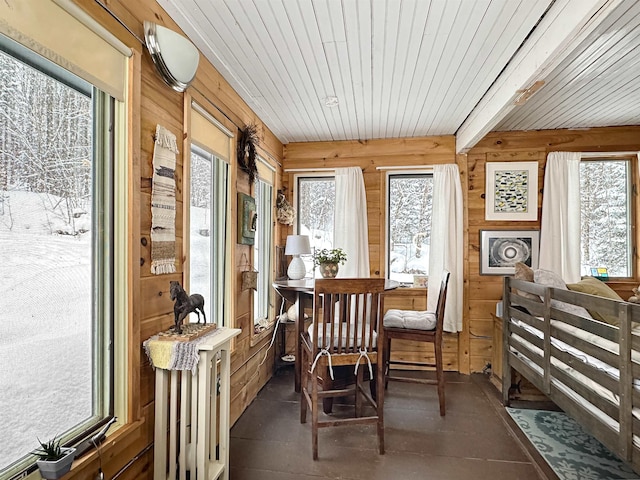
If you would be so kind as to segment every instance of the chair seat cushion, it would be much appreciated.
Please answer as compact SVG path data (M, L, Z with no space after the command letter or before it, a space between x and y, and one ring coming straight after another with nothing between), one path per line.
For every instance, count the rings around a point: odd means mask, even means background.
M365 340L363 345L362 339L362 332L358 330L357 339L357 348L361 348L369 345L369 340L370 336L369 331L367 327L365 334ZM323 326L321 323L318 328L319 339L318 344L320 346L327 347L329 339L325 342L324 337ZM338 347L339 323L333 323L334 337L334 341L332 347ZM341 346L347 346L347 327L345 322L342 322L342 337ZM353 324L350 330L350 337L348 344L348 348L354 348L354 339ZM313 338L314 324L312 323L308 328L308 333L310 338ZM373 335L372 344L375 348L377 340L377 334L374 330ZM327 328L327 334L331 335L331 330Z
M383 323L384 327L391 328L398 328L424 330L434 330L436 327L436 316L435 312L425 311L420 311L393 309L390 309L384 314Z

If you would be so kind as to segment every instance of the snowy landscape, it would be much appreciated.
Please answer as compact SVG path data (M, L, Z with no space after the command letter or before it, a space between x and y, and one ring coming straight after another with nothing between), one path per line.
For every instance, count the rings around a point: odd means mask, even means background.
M60 204L56 198L31 192L0 192L0 263L2 267L2 283L5 289L0 298L0 309L5 320L0 327L0 362L5 368L0 380L0 432L0 468L37 448L37 438L47 439L59 434L91 415L92 402L91 379L91 270L89 262L91 236L89 232L77 235L61 234L69 227L62 217L54 214L46 205Z

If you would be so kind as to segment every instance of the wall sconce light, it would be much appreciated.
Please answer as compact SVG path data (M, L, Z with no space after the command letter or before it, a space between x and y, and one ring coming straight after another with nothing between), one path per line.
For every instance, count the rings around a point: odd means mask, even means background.
M183 92L188 87L195 76L199 61L199 53L197 49L188 39L173 31L149 21L144 21L144 28L146 45L158 72L162 78L170 87L179 92Z
M303 260L300 257L301 254L311 254L309 237L306 235L288 235L286 240L285 255L293 255L293 257L287 271L288 279L297 280L304 278L306 274L306 267Z

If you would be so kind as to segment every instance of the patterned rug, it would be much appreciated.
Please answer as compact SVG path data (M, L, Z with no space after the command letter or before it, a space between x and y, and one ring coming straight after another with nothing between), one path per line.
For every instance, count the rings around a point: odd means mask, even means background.
M563 412L507 408L508 412L520 428L561 480L593 480L616 479L640 479L639 475L633 472L630 467L616 457L603 445L589 434L585 432L579 424Z

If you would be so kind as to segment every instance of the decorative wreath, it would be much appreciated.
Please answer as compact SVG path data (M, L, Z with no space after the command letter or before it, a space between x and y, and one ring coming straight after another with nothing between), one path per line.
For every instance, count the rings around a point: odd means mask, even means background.
M249 175L249 183L253 184L257 178L256 149L258 142L257 128L256 125L246 125L244 129L240 131L240 135L237 145L237 151L238 163L241 169Z
M276 217L278 221L282 224L287 225L293 225L295 217L295 212L293 208L286 198L282 190L278 190L277 194L276 205Z

